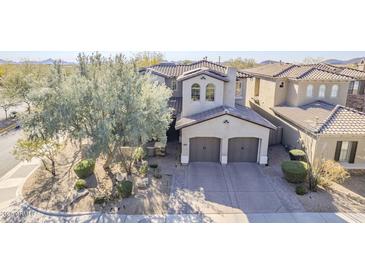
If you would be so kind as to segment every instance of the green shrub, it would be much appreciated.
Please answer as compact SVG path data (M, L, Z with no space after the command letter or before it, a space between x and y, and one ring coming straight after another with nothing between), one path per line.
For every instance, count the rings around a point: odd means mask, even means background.
M143 176L145 176L148 172L148 166L145 162L144 165L143 163L139 169L139 174Z
M305 157L306 155L304 151L299 149L293 149L289 151L289 155L291 160L300 161L306 161L306 157Z
M132 195L133 183L130 181L125 180L125 181L120 182L117 186L118 194L119 192L120 197L125 198L127 198L131 196Z
M108 201L106 200L108 200L106 196L102 195L98 196L97 195L94 199L94 204L102 204L106 202Z
M93 174L95 166L95 161L91 159L81 160L74 168L74 171L79 178L84 179L88 177L92 174Z
M304 195L308 193L307 188L303 185L298 185L296 188L296 194L300 195Z
M305 181L307 177L308 171L308 164L302 161L284 161L281 166L282 170L287 181L293 183L301 183Z
M78 179L75 183L75 184L74 188L79 191L80 190L82 190L86 188L87 187L86 185L86 181L82 179Z
M156 169L158 166L158 164L149 164L149 167L153 169Z

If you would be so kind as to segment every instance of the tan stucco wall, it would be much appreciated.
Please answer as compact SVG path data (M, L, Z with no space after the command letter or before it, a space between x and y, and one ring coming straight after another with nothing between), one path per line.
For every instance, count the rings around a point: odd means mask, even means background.
M236 137L254 137L260 139L259 145L258 162L261 164L267 164L267 155L269 136L269 129L228 115L225 115L188 127L181 129L182 138L181 142L182 146L181 163L189 163L189 139L195 137L214 137L221 138L221 142L220 159L223 164L227 163L228 145L228 139ZM225 119L229 121L229 123L224 123Z
M258 98L260 102L260 105L267 107L271 107L279 105L287 104L291 106L299 106L320 100L336 105L337 104L345 105L347 97L350 82L328 81L297 81L291 80L275 79L260 77L260 85ZM246 92L245 105L249 107L249 100L254 97L255 91L255 77L246 80ZM338 96L334 98L330 97L332 86L336 84L339 86L338 92ZM313 84L313 97L306 97L306 89L309 84ZM325 97L323 98L318 96L319 92L319 87L323 84L326 86ZM280 83L284 81L284 87L280 89Z
M327 159L334 160L335 152L337 141L357 141L358 143L354 164L342 163L343 166L350 169L365 169L365 136L358 137L360 136L344 136L340 137L336 136L323 136L323 135L318 138L315 155L315 159Z
M224 84L223 81L216 79L206 75L204 75L205 79L201 79L203 75L200 75L186 80L182 81L182 95L183 99L182 106L182 116L187 116L195 114L213 108L223 105ZM211 102L206 100L206 86L210 83L214 84L215 88L215 100ZM194 83L200 84L200 101L192 101L191 96L191 88Z
M261 77L259 87L259 94L258 98L261 105L268 107L272 107L276 105L284 104L286 100L288 87L288 83L286 80L278 79L265 78ZM255 85L256 79L255 77L247 79L246 84L246 99L245 97L246 106L249 106L249 100L255 96ZM283 82L285 86L280 87L281 82Z
M295 94L292 89L289 89L289 93L287 103L293 106L299 106L310 103L315 101L320 100L336 105L336 104L345 105L347 97L349 85L349 82L344 82L322 81L289 81L294 83L292 85L298 85L298 92ZM336 83L339 87L338 92L338 96L334 98L331 97L331 90L333 85L335 85ZM313 97L307 97L306 92L308 84L313 84ZM325 97L323 98L318 96L319 92L319 87L323 84L326 86Z
M240 79L239 81L241 82L242 94L242 98L237 98L236 96L235 100L235 103L241 105L245 105L246 96L247 80L248 79Z

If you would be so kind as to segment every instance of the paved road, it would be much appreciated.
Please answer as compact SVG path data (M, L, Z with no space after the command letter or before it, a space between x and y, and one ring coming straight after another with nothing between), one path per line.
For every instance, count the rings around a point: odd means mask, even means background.
M12 131L8 133L1 136L0 137L0 178L6 174L9 171L19 163L19 161L15 159L15 158L11 153L16 142L20 137L22 131L20 130L12 130Z

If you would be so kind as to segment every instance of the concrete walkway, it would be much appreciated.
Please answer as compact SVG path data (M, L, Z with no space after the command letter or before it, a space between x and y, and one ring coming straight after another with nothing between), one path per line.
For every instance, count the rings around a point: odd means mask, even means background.
M6 196L5 201L0 202L0 222L20 223L25 222L29 222L33 223L40 222L53 222L57 223L78 222L111 223L109 222L132 223L211 223L215 222L220 223L365 223L365 213L302 213L298 212L288 213L260 213L246 214L242 213L216 214L212 213L200 214L178 214L156 215L127 215L103 213L99 212L69 214L58 212L48 212L40 210L29 205L22 199L21 192L22 187L27 178L34 172L39 165L39 161L33 161L28 163L21 163L0 179L0 191L1 195Z

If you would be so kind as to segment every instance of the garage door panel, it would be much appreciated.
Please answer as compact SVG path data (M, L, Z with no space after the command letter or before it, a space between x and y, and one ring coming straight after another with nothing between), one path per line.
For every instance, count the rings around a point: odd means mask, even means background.
M228 162L256 162L257 160L258 144L258 139L256 138L231 138L228 142Z
M195 138L191 138L190 141L190 150L189 157L190 162L219 162L220 150L220 140L219 138L209 137L197 137Z

